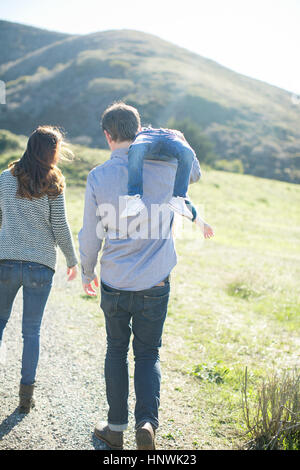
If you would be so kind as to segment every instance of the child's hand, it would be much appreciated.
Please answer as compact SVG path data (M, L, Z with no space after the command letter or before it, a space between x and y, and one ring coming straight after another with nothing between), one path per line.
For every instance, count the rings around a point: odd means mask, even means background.
M204 236L204 238L211 238L213 235L214 237L214 232L211 226L204 221L198 214L194 222L195 224L199 226Z
M203 232L204 238L212 238L210 237L214 236L214 232L211 226L206 223L204 223L204 228Z

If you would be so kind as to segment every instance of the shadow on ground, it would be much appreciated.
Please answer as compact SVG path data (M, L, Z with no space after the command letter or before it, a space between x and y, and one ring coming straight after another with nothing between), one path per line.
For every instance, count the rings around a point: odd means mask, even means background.
M111 451L110 446L109 448L106 444L95 437L94 432L92 435L92 443L95 450L100 450Z
M4 419L0 425L0 441L7 435L11 432L11 430L21 422L26 415L24 414L20 414L17 407L9 416Z

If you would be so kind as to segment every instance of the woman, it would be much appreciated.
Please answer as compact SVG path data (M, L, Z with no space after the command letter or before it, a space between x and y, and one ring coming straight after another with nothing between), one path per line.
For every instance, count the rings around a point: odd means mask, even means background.
M34 405L33 392L39 356L39 341L40 327L44 311L51 288L56 265L56 244L60 247L66 259L68 280L74 280L77 274L77 260L72 237L66 217L64 189L65 185L62 173L56 166L63 151L67 148L63 140L63 136L58 129L48 126L37 127L29 138L26 150L21 159L10 164L8 169L0 174L0 342L2 342L3 332L9 318L14 300L19 289L23 286L23 315L22 326L23 346L19 411L27 414Z

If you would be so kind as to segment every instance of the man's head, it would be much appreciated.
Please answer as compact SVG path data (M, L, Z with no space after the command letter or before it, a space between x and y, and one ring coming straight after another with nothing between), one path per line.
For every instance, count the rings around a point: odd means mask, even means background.
M141 128L141 123L140 116L137 109L122 102L120 102L112 105L105 110L102 116L102 128L110 146L112 141L114 143L132 142L134 139L136 134Z

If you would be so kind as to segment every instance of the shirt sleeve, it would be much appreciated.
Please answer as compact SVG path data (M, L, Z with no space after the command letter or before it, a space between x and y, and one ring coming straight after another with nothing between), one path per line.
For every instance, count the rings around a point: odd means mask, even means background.
M55 239L57 244L60 248L65 256L68 267L72 267L76 265L78 261L75 250L72 236L70 228L67 219L65 199L65 192L64 192L58 196L54 199L50 199L50 220Z
M91 174L89 174L87 181L85 197L85 203L83 219L83 226L78 235L81 266L82 282L86 284L90 283L97 275L95 270L97 263L99 251L100 251L105 234L99 213L93 185L93 178Z
M197 157L195 157L193 163L191 172L190 177L190 184L193 183L197 182L201 178L201 174L202 175L199 161Z

